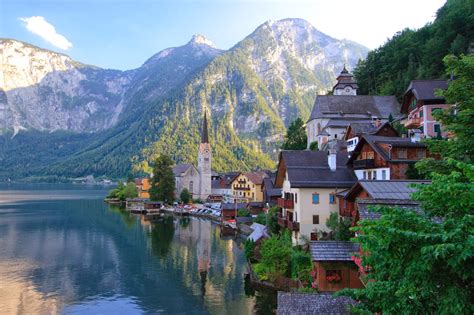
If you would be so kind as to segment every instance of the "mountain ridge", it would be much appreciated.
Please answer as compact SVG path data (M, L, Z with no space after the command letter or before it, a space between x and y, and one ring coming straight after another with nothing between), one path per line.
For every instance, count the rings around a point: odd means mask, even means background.
M215 170L220 171L235 169L271 168L273 164L271 157L275 155L287 125L296 117L309 115L315 95L327 91L335 79L335 75L345 63L354 66L359 59L364 57L368 49L360 45L352 45L335 39L320 32L304 20L285 19L280 21L266 22L227 51L213 48L207 38L194 36L185 45L162 50L145 61L140 68L120 72L129 79L116 108L115 124L97 133L76 151L65 156L54 155L50 164L34 165L26 177L36 174L78 176L86 174L105 175L115 177L124 176L133 165L136 170L146 171L155 156L164 152L170 154L176 162L195 162L202 113L204 109L210 111L211 139L215 152ZM9 151L14 155L15 143L9 142L13 149ZM4 167L3 174L8 174L8 167Z

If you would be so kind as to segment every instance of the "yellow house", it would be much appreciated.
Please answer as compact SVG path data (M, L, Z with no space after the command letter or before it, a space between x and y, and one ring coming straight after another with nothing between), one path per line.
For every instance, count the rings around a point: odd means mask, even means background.
M143 179L136 179L135 182L136 188L137 186L138 196L140 198L150 198L149 190L151 186L150 183L150 179L146 178L141 178Z
M268 176L265 172L259 171L254 172L247 172L241 173L236 177L234 179L231 184L232 194L233 201L238 203L253 202L263 202L263 194L262 189L263 179Z
M322 151L305 151L281 151L279 159L279 163L275 183L275 187L282 189L282 196L278 200L278 205L281 209L278 222L281 227L289 229L292 233L292 240L295 245L300 244L306 240L317 240L320 233L326 233L330 231L326 225L326 221L333 212L338 213L339 206L337 202L336 193L349 188L358 180L353 171L346 166L348 158L346 153L333 151L329 153Z

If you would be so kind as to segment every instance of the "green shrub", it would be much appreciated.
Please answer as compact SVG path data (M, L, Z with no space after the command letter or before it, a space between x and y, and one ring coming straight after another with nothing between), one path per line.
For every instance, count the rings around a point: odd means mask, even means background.
M250 211L244 208L240 209L238 211L238 216L241 217L250 217L251 215Z
M258 214L256 219L254 220L255 222L260 224L265 225L267 224L267 216L264 212Z
M244 243L244 250L247 260L252 261L254 260L254 255L255 243L253 240L249 239L247 239Z
M301 279L308 275L312 268L312 260L311 255L307 252L300 250L293 249L291 256L291 277L294 279Z

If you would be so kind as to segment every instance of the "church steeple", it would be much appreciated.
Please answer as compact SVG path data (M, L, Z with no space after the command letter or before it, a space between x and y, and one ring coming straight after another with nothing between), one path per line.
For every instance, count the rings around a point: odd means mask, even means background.
M202 128L201 139L201 143L209 143L208 135L207 120L207 113L205 110L204 116Z
M336 79L337 81L336 85L332 88L333 95L357 95L357 90L358 86L352 74L346 69L345 64L344 65L343 69Z

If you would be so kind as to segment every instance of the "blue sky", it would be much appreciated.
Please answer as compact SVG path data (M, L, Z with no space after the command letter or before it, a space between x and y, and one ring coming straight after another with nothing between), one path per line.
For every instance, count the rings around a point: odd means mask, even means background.
M164 48L183 45L195 34L201 34L213 41L218 48L228 49L253 31L258 26L268 20L276 20L286 18L304 18L319 30L335 38L347 38L360 43L372 49L381 45L396 32L406 27L418 28L434 19L436 10L444 4L445 0L269 0L179 0L171 1L149 0L81 0L0 0L0 37L14 38L42 47L64 53L81 62L102 67L126 70L138 67L152 55Z

